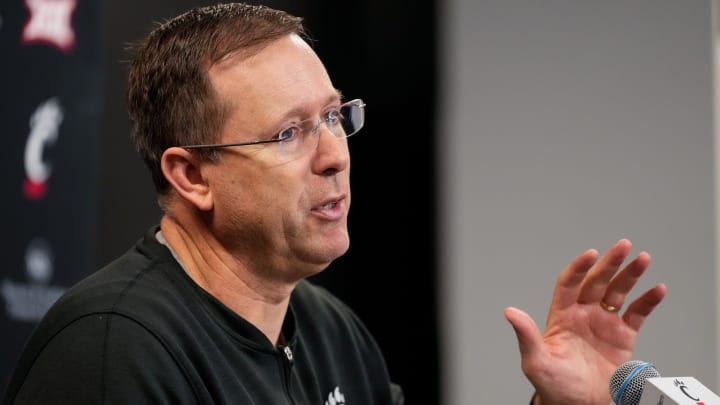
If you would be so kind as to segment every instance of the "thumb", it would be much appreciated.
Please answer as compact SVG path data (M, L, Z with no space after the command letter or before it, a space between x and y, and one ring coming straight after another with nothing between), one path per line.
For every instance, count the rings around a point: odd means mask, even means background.
M541 333L537 325L531 317L525 312L519 309L513 307L509 307L504 310L504 315L514 329L518 342L520 353L523 359L534 356L532 355L541 350L543 341Z

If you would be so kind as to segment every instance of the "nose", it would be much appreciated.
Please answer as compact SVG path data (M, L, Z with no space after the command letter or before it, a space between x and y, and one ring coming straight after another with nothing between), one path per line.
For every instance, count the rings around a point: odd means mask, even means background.
M323 122L321 122L315 135L318 142L316 147L312 165L315 173L327 175L335 174L346 170L349 166L350 159L347 138L343 136L338 137L331 131L330 127Z

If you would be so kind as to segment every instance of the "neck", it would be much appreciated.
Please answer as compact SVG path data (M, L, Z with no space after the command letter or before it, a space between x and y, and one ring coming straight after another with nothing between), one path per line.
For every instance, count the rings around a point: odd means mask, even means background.
M223 247L206 227L194 221L178 221L165 215L160 222L163 235L190 277L201 287L233 311L259 329L273 344L279 344L282 326L288 307L290 295L297 283L284 282L273 277L267 269L256 269L248 258L235 257Z

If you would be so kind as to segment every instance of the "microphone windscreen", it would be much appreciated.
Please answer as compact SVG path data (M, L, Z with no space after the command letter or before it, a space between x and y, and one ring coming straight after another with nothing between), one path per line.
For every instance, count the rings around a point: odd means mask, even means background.
M636 360L632 360L622 364L613 374L610 381L610 395L616 405L637 405L640 401L647 378L660 377L660 375L652 363Z

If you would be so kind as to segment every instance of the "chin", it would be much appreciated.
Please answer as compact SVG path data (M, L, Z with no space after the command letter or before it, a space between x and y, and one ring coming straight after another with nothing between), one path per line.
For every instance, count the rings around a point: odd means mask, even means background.
M336 243L330 247L333 256L332 260L334 260L345 254L348 251L350 243L349 236L346 231L343 237L338 239Z
M322 255L319 255L320 261L324 262L326 266L343 255L348 251L349 247L349 243L347 243L337 246L330 246L324 251Z
M317 268L316 272L319 272L323 270L335 260L345 254L349 248L349 239L345 237L343 241L338 240L334 243L330 243L315 251L309 254L307 258L309 262L316 264Z

